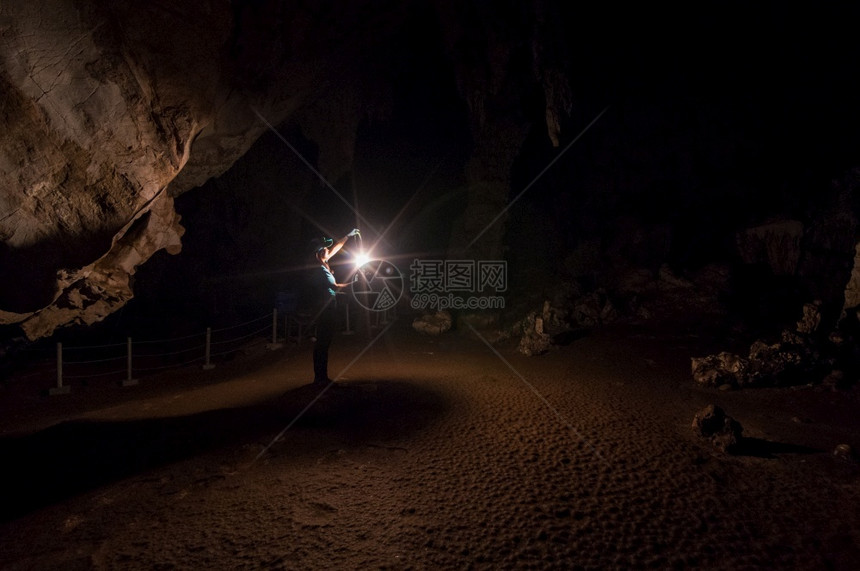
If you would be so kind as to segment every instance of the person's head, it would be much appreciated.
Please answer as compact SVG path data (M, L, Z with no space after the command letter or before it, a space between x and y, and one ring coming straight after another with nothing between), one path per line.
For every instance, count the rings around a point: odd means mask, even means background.
M328 258L329 258L330 252L329 248L325 247L321 247L316 250L315 256L317 260L323 263L327 262Z
M322 263L327 262L330 255L330 248L333 244L333 240L331 238L323 237L320 239L316 239L312 240L312 246L315 258Z

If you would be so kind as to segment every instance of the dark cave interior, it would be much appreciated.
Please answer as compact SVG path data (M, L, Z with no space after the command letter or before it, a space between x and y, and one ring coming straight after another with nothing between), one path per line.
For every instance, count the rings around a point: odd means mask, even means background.
M234 319L251 308L270 305L278 291L292 288L308 261L305 244L319 234L338 235L366 220L365 236L375 239L384 231L385 256L442 258L450 255L457 221L481 195L469 194L478 153L501 154L476 128L475 110L464 97L462 68L479 70L494 63L492 50L507 50L501 77L476 77L476 83L489 91L482 109L487 121L515 123L524 134L505 173L496 173L508 188L501 249L509 265L511 321L573 280L586 289L610 289L620 273L633 268L657 272L664 265L687 278L712 264L730 265L733 282L724 299L755 332L776 331L797 317L801 304L817 298L838 298L844 285L821 274L828 261L787 275L775 275L764 260L742 260L737 251L737 233L764 224L795 219L810 228L833 215L860 150L860 116L851 98L856 54L850 32L852 8L727 4L703 7L551 4L491 6L472 2L459 11L461 33L450 47L450 13L429 2L414 2L396 28L377 38L364 54L337 60L332 67L345 83L361 83L371 103L356 125L351 163L331 180L317 177L321 147L292 117L264 133L228 171L175 198L186 231L180 256L158 253L133 275L134 298L99 324L56 332L58 338L187 330ZM264 41L288 30L276 23L287 14L273 3L237 4L231 50L256 65L235 73L237 84L265 91L263 68L277 55ZM564 72L566 110L559 118L560 141L553 147L545 114L549 101L532 68L535 57ZM325 53L339 45L322 34L309 44ZM335 21L331 38L362 34ZM816 245L811 243L801 255L811 258Z
M0 514L0 562L27 568L286 568L688 568L857 568L860 517L847 507L857 500L860 369L860 141L858 5L801 3L579 3L560 0L212 1L125 3L61 0L51 15L0 3L0 96L0 245L0 455L10 460L0 482L8 497ZM334 325L307 311L309 269L320 270L313 243L324 236L346 241L331 267L339 281L353 280L359 251L405 276L394 313L365 306L354 292ZM502 266L503 287L433 288L460 300L501 300L503 305L454 309L420 305L419 262ZM325 332L335 338L329 377L316 369ZM61 87L42 88L46 68ZM51 535L50 548L30 546Z
M643 8L586 12L572 6L564 16L568 52L558 56L571 63L574 104L563 125L564 140L554 149L547 135L544 95L538 84L520 85L513 113L530 127L510 172L510 199L530 187L510 210L504 246L516 291L545 296L560 278L589 273L587 269L564 267L579 244L595 245L600 260L657 270L662 263L685 275L711 263L735 264L737 308L751 321L793 317L816 286L797 276L775 276L764 267L740 263L734 244L737 231L775 220L796 219L808 225L833 198L832 182L854 166L860 145L860 118L850 99L854 58L847 32L832 28L849 20L839 15L762 6L745 8L742 15L729 9L657 14ZM313 235L342 233L356 224L354 213L279 140L284 136L314 165L319 150L293 122L267 132L229 172L178 198L177 206L187 230L181 256L161 255L138 270L135 297L118 318L136 323L166 307L210 320L213 308L226 309L215 298L244 299L249 305L266 306L275 291L297 278L291 270L307 262L301 248ZM427 10L417 12L391 40L393 48L381 66L392 85L391 104L382 117L364 118L357 131L353 169L330 183L378 229L387 228L386 239L397 254L444 255L452 229L450 223L467 204L465 170L472 147L467 106L458 94L451 58L444 53L438 27ZM568 150L564 148L605 106L609 111ZM761 298L775 295L783 302L762 307ZM541 172L564 150L564 155L545 172Z

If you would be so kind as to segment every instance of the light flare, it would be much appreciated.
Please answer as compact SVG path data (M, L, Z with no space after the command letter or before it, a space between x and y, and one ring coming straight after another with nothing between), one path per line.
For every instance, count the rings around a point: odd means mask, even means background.
M356 268L360 268L367 264L372 258L367 254L362 252L355 255L354 261Z

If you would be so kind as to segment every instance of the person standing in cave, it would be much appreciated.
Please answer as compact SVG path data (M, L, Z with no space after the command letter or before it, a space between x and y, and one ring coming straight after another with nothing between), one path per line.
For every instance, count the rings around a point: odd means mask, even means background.
M341 250L350 237L359 236L359 229L354 229L335 243L331 238L324 238L314 242L314 255L319 265L314 267L311 277L311 292L315 306L316 335L313 352L314 384L328 384L334 381L328 377L328 355L337 321L337 291L344 288L349 284L338 284L328 262L336 254Z

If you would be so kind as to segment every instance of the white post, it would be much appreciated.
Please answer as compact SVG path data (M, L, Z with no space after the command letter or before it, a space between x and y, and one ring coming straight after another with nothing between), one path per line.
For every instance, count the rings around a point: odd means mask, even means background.
M62 343L58 341L57 346L57 386L48 390L49 395L55 395L68 394L70 391L70 386L63 386L62 375Z
M133 378L132 371L132 338L128 336L127 341L127 378L122 382L122 386L134 386L138 384L137 380Z
M277 343L277 308L274 307L272 317L272 338L271 343L266 346L270 350L274 350L283 347L283 344Z
M202 368L205 370L210 370L214 368L214 365L210 361L211 349L210 351L211 339L211 328L207 327L206 331L205 346L205 360L204 364Z

